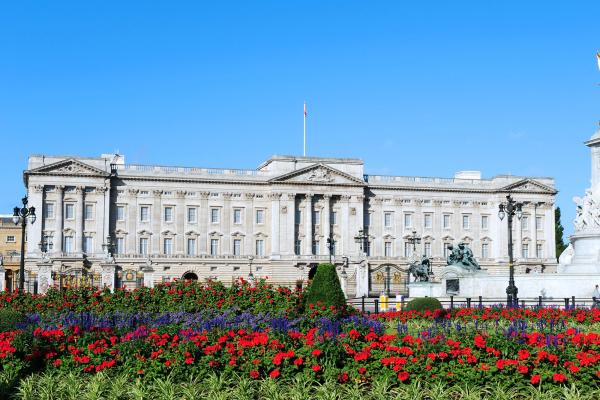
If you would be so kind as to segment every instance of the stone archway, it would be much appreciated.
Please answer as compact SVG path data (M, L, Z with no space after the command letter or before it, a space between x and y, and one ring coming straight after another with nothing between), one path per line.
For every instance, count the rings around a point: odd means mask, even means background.
M408 289L407 285L409 279L407 270L401 268L397 265L388 263L373 267L369 270L369 296L378 296L383 292L390 295L394 295L398 294L403 295L408 295Z
M198 280L198 276L195 272L189 271L185 273L184 273L182 277L182 279L187 280L196 281Z

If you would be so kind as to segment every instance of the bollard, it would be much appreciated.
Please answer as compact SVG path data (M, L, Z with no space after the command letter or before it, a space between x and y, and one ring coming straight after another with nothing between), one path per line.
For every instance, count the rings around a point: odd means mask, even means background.
M568 310L569 306L569 298L564 298L565 309Z
M573 296L571 297L572 301L571 304L571 308L575 308L575 304L576 304L575 300L575 296Z
M374 313L377 314L379 313L379 301L378 299L374 299L374 307L375 305Z
M466 298L467 306L467 308L470 308L471 306L471 298Z
M388 298L386 294L382 292L379 298L380 307L382 312L387 312Z
M450 296L450 309L453 309L454 307L454 296Z
M479 296L478 299L479 307L480 309L483 308L482 297L483 296Z
M365 295L363 295L361 299L361 305L362 311L364 314L365 310Z
M542 296L538 296L538 306L541 307L543 306L543 300Z
M525 300L522 300L521 303L522 308L525 308Z
M402 309L403 296L400 296L398 293L396 296L396 311L401 311Z

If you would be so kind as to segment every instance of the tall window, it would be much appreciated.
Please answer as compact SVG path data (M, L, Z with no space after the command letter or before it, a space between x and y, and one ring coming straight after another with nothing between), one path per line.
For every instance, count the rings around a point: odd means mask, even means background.
M92 220L94 217L93 213L94 209L93 204L85 204L84 213L84 219L87 220Z
M50 219L54 218L54 203L47 203L44 205L45 217L45 218Z
M390 212L385 212L384 215L384 225L386 228L390 228L392 225L392 213Z
M166 255L171 255L173 250L173 239L171 238L164 238L164 240L163 253Z
M173 222L173 207L169 206L164 208L164 222Z
M316 240L312 242L312 254L317 255L321 254L320 253L319 245L320 245L319 241L316 241Z
M142 255L148 255L148 238L140 238L139 243L139 253Z
M489 244L487 243L482 243L481 252L481 257L485 259L485 258L489 258Z
M313 222L315 225L319 225L320 223L320 217L321 215L320 210L314 210L313 213Z
M74 204L67 203L65 206L65 219L74 219L74 211L75 207Z
M219 223L220 218L220 213L218 208L211 208L211 223Z
M211 239L210 244L210 254L213 256L217 256L218 254L218 250L219 240L217 239Z
M431 242L425 242L424 245L424 255L428 257L431 257Z
M64 237L64 251L65 253L70 254L72 253L74 248L73 243L73 237L71 236L68 236Z
M337 225L337 213L336 211L332 211L331 213L330 220L331 225Z
M91 236L85 236L83 239L83 249L84 253L89 253L93 252L93 240Z
M536 230L542 230L543 228L543 220L541 216L536 216L535 220L536 226Z
M450 227L450 220L451 216L448 214L444 214L442 224L444 229L449 229Z
M196 223L197 221L197 208L193 207L189 207L188 210L187 215L188 223Z
M463 215L462 218L462 228L465 229L469 229L470 227L470 216L468 215Z
M256 210L256 224L263 224L264 222L264 210L260 209L258 210Z
M404 257L410 257L412 254L413 250L412 246L414 246L409 242L405 242L404 245Z
M412 214L404 214L404 227L407 228L412 228Z
M529 228L529 218L527 215L523 215L521 219L521 226L522 230L528 230Z
M489 225L489 216L485 215L482 215L481 218L481 229L486 230L488 229Z
M301 247L302 243L301 240L296 240L295 243L295 255L301 255Z
M233 254L234 256L238 256L242 254L242 239L233 239Z
M121 206L117 206L117 220L120 221L124 221L125 219L125 206L119 205Z
M522 246L522 258L526 259L529 258L529 247L528 243L523 243Z
M115 253L118 254L123 254L125 253L124 244L125 246L125 241L123 237L118 237L116 238L115 247Z
M255 244L256 256L261 257L265 256L264 255L264 240L261 239L257 239ZM298 240L297 243L297 247L299 247Z
M140 221L143 222L148 222L150 218L150 207L148 206L141 206L140 209Z
M297 209L295 213L295 223L296 225L300 224L302 216L301 210ZM258 220L258 211L262 211L261 210L257 210L256 221L256 223L259 223ZM259 222L261 223L263 222Z
M187 255L190 256L195 256L196 254L196 239L194 238L188 238L187 241Z
M431 229L432 227L432 214L428 213L424 214L424 228L427 229Z
M364 217L365 221L364 222L366 227L367 227L371 226L372 218L372 212L367 212Z
M544 257L543 250L543 245L541 244L537 244L536 247L536 257L538 258L542 258Z
M241 217L242 211L241 209L234 209L233 212L233 223L236 224L241 224L242 220L242 215Z
M390 242L385 242L384 245L384 256L387 257L391 257L392 255L392 243Z

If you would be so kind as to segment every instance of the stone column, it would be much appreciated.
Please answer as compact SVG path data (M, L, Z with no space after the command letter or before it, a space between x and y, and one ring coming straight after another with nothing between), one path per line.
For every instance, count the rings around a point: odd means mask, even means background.
M312 223L312 206L313 194L307 193L305 196L305 227L304 225L305 231L304 255L311 255L312 253L313 230Z
M5 272L6 272L1 262L0 263L0 292L6 290L6 277Z
M281 254L287 256L291 256L294 254L295 238L295 195L292 193L285 193L280 202L282 218L280 237L280 246Z
M281 193L270 193L271 207L270 213L271 215L271 259L280 259L280 199L282 195Z
M133 188L128 190L130 200L127 205L127 238L127 242L125 245L125 253L130 254L137 254L139 251L137 243L137 236L139 216L139 211L138 196L139 190Z
M162 212L162 204L161 197L163 190L153 190L154 199L152 208L151 225L152 234L151 239L151 245L148 254L161 254L161 246L160 240L161 236Z
M324 202L324 206L322 210L322 219L321 217L322 231L324 241L323 246L328 255L330 250L327 247L327 240L331 235L331 194L324 194L323 196Z
M105 200L104 194L107 188L103 187L96 187L95 190L99 200L97 204L98 209L96 211L96 233L95 248L94 252L98 254L104 254L105 252L101 245L106 242L106 236L104 233L104 213L106 205Z
M522 247L522 224L520 219L515 216L513 221L514 231L513 242L514 240L514 260L523 260ZM531 253L528 254L531 256Z
M185 232L186 216L187 212L186 208L185 199L186 192L181 190L176 191L176 196L175 219L175 231L176 235L174 239L175 241L174 254L182 255L186 254L185 245Z
M232 193L223 193L223 209L221 225L223 234L222 241L221 254L226 255L232 255L231 234L231 218L232 214L231 203Z
M108 288L112 293L115 288L115 279L116 265L113 263L101 263L101 280L102 288Z
M538 258L537 249L537 220L536 222L538 204L533 202L532 206L532 210L531 214L532 218L530 229L531 229L531 234L533 246L534 247L530 250L532 255L530 256L533 258Z
M54 245L53 246L54 252L61 253L63 250L63 238L64 220L63 216L64 208L63 198L64 192L64 186L56 185L55 189L57 197L56 204L55 229Z
M102 241L104 242L107 236L111 235L110 229L111 223L111 185L110 180L106 181L106 186L103 191L104 199L103 222L103 229L102 233L103 239Z
M26 236L28 245L26 249L26 253L40 255L40 250L38 246L42 239L42 233L44 222L43 203L44 189L44 185L34 185L28 195L28 207L34 206L36 210L36 221L34 224L28 223L26 226Z
M360 247L357 243L355 247L354 236L358 234L359 230L364 229L364 196L360 195L356 196L352 196L350 201L349 208L350 215L349 218L349 227L346 231L341 233L347 243L347 250L346 254L352 254L356 257L360 257Z
M76 229L75 248L77 252L82 253L84 252L83 243L83 234L85 227L85 208L84 201L85 191L85 187L81 186L76 187L77 200L76 211L79 216L79 221L77 221L77 214L75 218L78 223Z
M199 255L208 255L207 247L208 237L207 239L208 229L208 221L209 217L208 204L208 199L210 195L210 192L200 192L200 205L198 213L198 217L199 235L197 240L199 241Z
M349 204L350 196L346 195L340 195L340 208L341 230L340 228L341 236L341 240L338 247L340 254L350 254L352 248L349 240L348 239L350 232L350 225Z
M254 246L254 221L255 215L253 205L253 200L256 193L244 193L245 202L244 227L245 231L244 246L245 250L244 250L243 254L248 255L253 255L255 251Z

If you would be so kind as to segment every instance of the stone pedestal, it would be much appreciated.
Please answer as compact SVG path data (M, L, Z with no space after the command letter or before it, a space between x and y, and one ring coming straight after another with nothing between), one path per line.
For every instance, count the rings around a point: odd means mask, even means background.
M37 264L38 266L38 290L39 294L43 294L47 293L48 289L53 286L52 271L51 272L52 264L49 262L42 262Z
M368 297L369 293L368 292L368 265L365 259L356 265L356 292L355 296L360 297L364 296Z
M557 268L558 273L575 273L600 274L600 231L594 231L590 232L578 232L569 237L571 244L570 255L561 256L560 263Z
M116 265L111 262L106 263L101 263L101 280L102 288L108 288L112 292L115 288L115 279Z
M408 284L409 298L423 297L441 297L442 291L442 284L438 282L414 282Z

